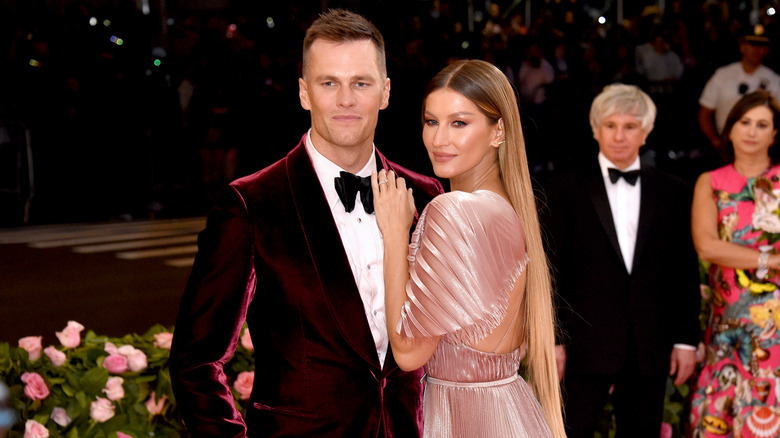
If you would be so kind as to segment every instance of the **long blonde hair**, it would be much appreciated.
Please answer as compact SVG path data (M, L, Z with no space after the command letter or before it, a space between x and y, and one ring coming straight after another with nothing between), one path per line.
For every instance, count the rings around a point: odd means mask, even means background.
M424 94L424 98L434 91L444 88L450 89L463 95L477 105L493 125L503 118L505 130L505 142L499 148L499 167L502 181L512 204L524 227L527 251L531 261L528 266L526 287L522 304L523 316L522 334L528 345L527 355L529 379L555 437L565 437L560 388L555 357L555 323L549 267L543 246L535 198L532 187L517 101L513 87L502 72L492 64L479 60L461 60L450 64L431 80Z

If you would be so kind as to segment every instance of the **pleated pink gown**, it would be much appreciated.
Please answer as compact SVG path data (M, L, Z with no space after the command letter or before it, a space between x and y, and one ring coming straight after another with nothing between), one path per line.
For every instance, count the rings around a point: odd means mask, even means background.
M506 317L510 292L528 263L522 226L511 205L499 195L489 191L477 191L473 193L453 192L439 196L430 203L421 216L410 245L410 280L407 286L408 299L403 308L397 331L409 337L442 336L438 348L425 366L426 382L424 401L424 438L552 437L542 410L530 387L517 373L524 353L523 348L504 354L482 352L470 347L492 332Z

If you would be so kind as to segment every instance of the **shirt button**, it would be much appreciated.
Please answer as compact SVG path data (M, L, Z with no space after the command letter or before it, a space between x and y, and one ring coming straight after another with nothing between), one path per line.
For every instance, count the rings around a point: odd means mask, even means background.
M357 218L358 223L362 223L362 218Z
M371 270L371 266L369 263L367 266L368 271L369 270Z

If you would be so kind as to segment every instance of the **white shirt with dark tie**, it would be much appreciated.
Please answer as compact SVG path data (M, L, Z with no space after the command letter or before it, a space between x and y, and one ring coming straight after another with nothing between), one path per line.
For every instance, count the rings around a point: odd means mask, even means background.
M625 172L640 169L640 161L638 157L627 169L620 169L606 157L603 153L599 152L598 158L608 197L620 249L629 275L632 270L638 225L641 196L641 178L637 179L636 184L631 185L623 177L613 184L610 178L608 168L615 168Z
M366 316L374 341L380 363L383 367L389 344L384 306L385 302L385 293L383 273L383 261L384 249L382 237L376 222L375 214L366 214L359 195L356 195L355 209L348 213L340 200L335 188L334 179L340 176L341 168L318 152L311 141L311 131L306 138L306 149L324 192L334 220L336 224L357 286L362 300ZM372 152L370 159L357 175L362 177L369 176L376 170L376 153Z

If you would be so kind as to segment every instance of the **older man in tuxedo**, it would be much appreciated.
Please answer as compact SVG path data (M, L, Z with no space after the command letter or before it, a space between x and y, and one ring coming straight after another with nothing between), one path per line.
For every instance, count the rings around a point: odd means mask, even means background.
M699 339L699 294L698 265L690 234L690 192L681 180L640 163L639 151L653 127L656 108L649 96L634 86L615 84L606 87L594 100L591 110L591 126L599 147L599 155L575 169L555 174L546 188L548 200L547 221L550 259L554 269L559 300L559 319L563 328L562 343L558 348L561 375L565 369L564 388L566 424L570 438L592 437L611 389L618 436L657 438L660 433L667 376L675 375L675 385L686 381L695 368L695 347Z
M378 30L363 17L338 9L324 14L311 25L304 40L303 76L299 81L300 102L311 114L311 129L283 160L228 185L199 238L199 252L180 307L171 354L171 375L175 394L189 432L194 436L225 437L415 437L421 430L421 371L403 372L396 365L389 348L384 315L383 246L371 204L370 185L362 178L381 168L395 171L413 187L418 210L443 190L438 181L411 172L389 161L374 148L373 139L379 111L388 105L390 85L385 66L384 43ZM222 367L233 353L245 319L255 346L255 381L245 421L237 411Z

